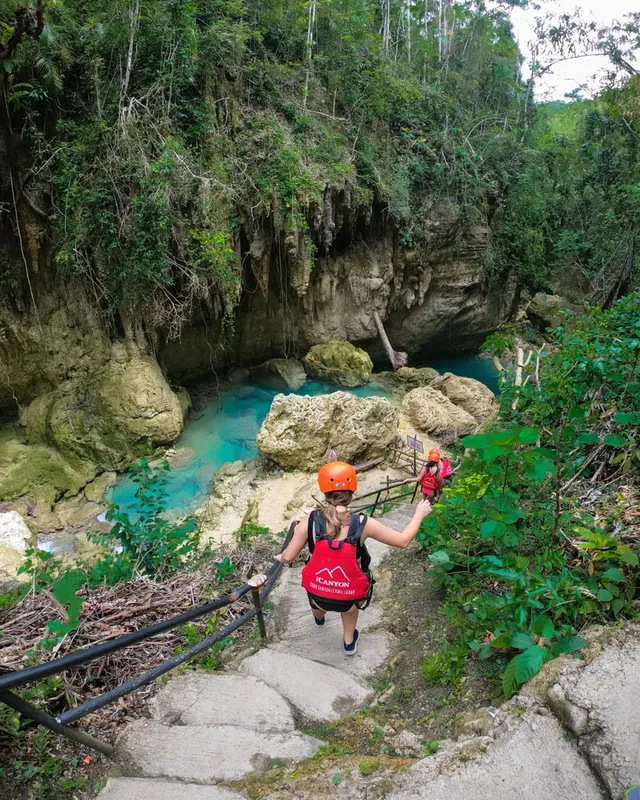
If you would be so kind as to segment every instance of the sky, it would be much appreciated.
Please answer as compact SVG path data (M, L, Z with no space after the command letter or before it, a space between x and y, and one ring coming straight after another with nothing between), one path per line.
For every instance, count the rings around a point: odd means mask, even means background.
M579 5L583 19L595 19L598 24L608 25L615 19L620 19L627 13L638 10L640 6L639 0L585 0L578 4L575 0L539 0L540 9L513 9L512 14L514 29L524 56L528 56L530 52L528 45L532 39L536 17L550 10L554 13L573 12ZM537 80L536 95L539 100L563 99L565 94L577 88L582 90L583 96L590 96L591 92L582 87L594 88L594 83L591 79L594 74L602 71L607 63L604 58L594 57L586 57L580 59L566 62L556 65L552 72Z

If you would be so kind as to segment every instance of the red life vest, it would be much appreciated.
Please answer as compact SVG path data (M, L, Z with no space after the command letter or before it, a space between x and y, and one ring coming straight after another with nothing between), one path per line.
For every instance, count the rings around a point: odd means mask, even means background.
M440 490L441 488L443 479L449 477L452 473L451 465L448 459L444 458L441 462L437 472L434 476L427 471L420 482L422 487L423 494L431 495Z
M326 532L326 521L321 513L313 512L309 519L308 540L311 558L302 570L302 586L310 593L326 599L341 601L359 600L367 597L371 586L370 579L365 573L369 558L364 545L360 545L360 537L366 523L366 515L361 520L358 514L352 518L347 537L339 541L331 539ZM362 567L358 562L358 555L361 555Z

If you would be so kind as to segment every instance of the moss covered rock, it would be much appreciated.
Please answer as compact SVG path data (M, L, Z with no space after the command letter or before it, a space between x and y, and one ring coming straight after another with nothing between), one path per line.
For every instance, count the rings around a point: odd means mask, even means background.
M279 358L275 358L267 361L255 369L255 373L256 377L270 385L278 387L285 387L294 391L300 389L308 379L304 368L301 362L295 359Z
M17 497L29 496L41 502L44 507L49 507L65 493L76 494L95 476L99 469L93 462L74 458L66 458L56 449L39 444L27 444L19 440L15 431L6 428L0 435L0 500L10 500Z
M416 388L407 394L402 404L402 413L414 424L417 429L435 437L454 434L458 436L466 435L474 432L478 426L477 420L461 407L454 404L442 392L430 387Z
M338 392L312 397L278 394L272 404L271 409L258 434L257 441L259 450L285 469L316 470L326 461L330 448L335 448L339 459L354 463L385 454L389 445L395 438L398 428L398 418L396 410L388 400L376 397L363 399L345 392Z
M354 387L364 385L370 382L372 374L373 366L371 359L366 352L347 341L334 341L327 344L322 344L312 347L303 360L304 368L310 376L346 387Z
M115 345L111 359L102 371L88 380L67 381L55 390L37 398L21 412L20 421L30 443L41 443L55 447L67 458L94 464L103 469L117 469L125 466L145 452L149 444L153 446L171 443L177 439L183 428L186 404L170 388L157 363L149 357L127 351L124 347Z

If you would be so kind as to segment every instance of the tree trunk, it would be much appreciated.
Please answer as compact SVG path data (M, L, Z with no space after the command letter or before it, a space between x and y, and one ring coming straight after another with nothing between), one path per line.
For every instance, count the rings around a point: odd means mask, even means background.
M377 311L373 311L374 318L383 346L392 366L393 370L396 371L402 367L408 366L408 354L404 352L398 352L393 349L385 330L381 319Z

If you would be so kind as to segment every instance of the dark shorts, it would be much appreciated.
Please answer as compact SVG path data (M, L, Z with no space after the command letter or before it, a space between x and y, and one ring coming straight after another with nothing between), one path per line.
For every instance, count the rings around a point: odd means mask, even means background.
M319 597L307 591L309 603L312 609L318 609L326 611L339 612L346 612L352 609L354 605L360 608L367 601L366 597L351 601L341 601L328 599Z

